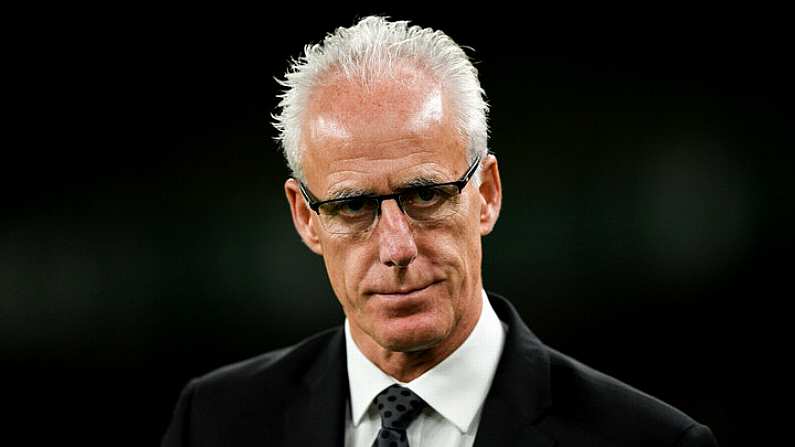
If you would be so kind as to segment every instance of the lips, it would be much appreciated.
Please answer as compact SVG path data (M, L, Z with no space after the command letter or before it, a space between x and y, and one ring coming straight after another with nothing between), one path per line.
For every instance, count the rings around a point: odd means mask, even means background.
M370 293L373 295L377 295L382 296L388 298L394 298L409 297L418 294L436 284L441 281L437 281L418 287L405 287L393 289L381 290L377 290Z

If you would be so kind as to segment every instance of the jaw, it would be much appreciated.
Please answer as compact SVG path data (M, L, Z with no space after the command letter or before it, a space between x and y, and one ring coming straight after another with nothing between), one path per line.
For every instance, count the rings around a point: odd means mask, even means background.
M480 293L478 289L476 304L468 303L463 306L471 312L458 315L452 302L444 300L440 303L430 302L425 306L412 307L411 303L404 303L406 307L401 307L403 313L391 313L387 310L381 313L371 313L375 310L386 310L391 303L379 303L377 297L365 304L373 306L359 310L362 314L348 314L352 337L363 354L384 372L402 381L407 382L419 376L445 359L463 343L472 331L480 316L481 304ZM376 307L380 304L388 306L384 308ZM373 318L358 318L371 315Z

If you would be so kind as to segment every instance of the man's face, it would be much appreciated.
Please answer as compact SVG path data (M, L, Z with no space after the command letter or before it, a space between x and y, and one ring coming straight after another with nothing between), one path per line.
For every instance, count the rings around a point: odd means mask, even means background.
M310 249L323 256L332 287L350 322L352 333L359 344L373 342L386 350L406 352L430 348L455 338L465 338L479 316L481 304L481 235L490 231L494 221L483 224L484 199L476 184L470 183L456 199L456 213L435 224L414 222L401 211L394 199L382 202L381 214L368 232L356 235L329 234L322 226L318 216L307 208L292 179L286 186L297 228ZM376 82L369 90L338 76L317 89L311 99L303 135L303 162L306 186L320 200L326 200L343 191L389 194L419 179L447 182L457 180L468 168L466 141L456 129L451 111L439 84L416 69L404 68L391 80Z

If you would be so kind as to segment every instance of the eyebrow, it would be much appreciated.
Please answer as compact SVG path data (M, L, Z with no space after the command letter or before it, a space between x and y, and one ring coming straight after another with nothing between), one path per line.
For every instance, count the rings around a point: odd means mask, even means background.
M442 183L444 183L444 180L438 177L434 176L426 176L412 179L402 184L400 187L396 188L396 192L398 192L409 189L420 187L430 186Z
M372 190L352 187L342 187L342 188L330 191L328 199L324 200L338 200L352 198L375 196L380 195ZM417 177L404 182L394 189L393 193L399 193L411 189L419 187L431 186L445 181L439 176L433 175Z
M372 191L364 189L344 187L339 189L331 191L327 200L335 200L365 196L370 196L375 195Z

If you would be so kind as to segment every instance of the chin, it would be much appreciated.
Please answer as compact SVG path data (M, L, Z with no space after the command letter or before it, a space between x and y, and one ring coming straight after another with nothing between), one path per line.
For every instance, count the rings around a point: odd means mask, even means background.
M430 349L440 344L443 339L439 338L420 340L414 339L409 340L393 339L384 340L383 343L379 343L383 348L393 352L405 352L403 353L423 351Z
M378 332L379 337L376 338L376 342L384 348L391 351L398 352L413 352L425 350L435 347L445 340L450 333L450 328L443 324L428 318L418 318L416 317L402 318L397 321L385 322ZM407 320L418 320L416 321L405 321Z

